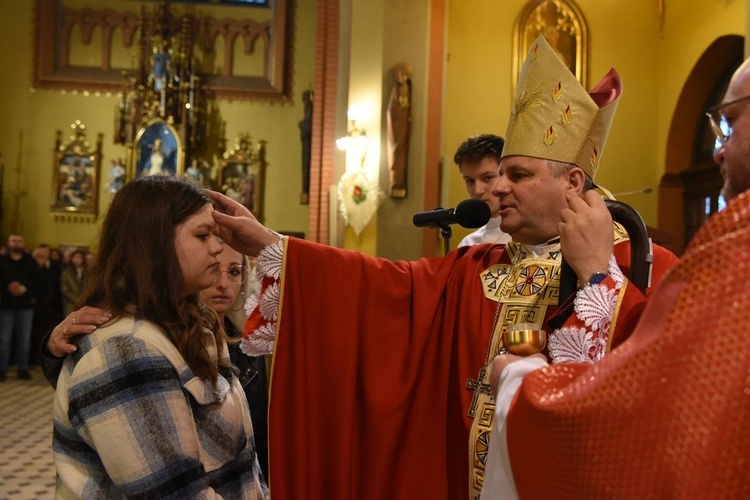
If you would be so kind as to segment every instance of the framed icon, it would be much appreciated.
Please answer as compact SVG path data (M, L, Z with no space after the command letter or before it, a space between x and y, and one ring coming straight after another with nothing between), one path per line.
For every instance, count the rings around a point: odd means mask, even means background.
M521 68L532 45L537 36L542 33L547 41L560 58L586 89L587 81L587 26L581 10L572 0L529 0L517 19L514 27L513 44L512 92L515 96L515 87L517 83Z
M99 174L102 151L103 134L98 133L96 147L91 147L86 138L85 126L79 120L71 125L73 132L67 143L63 143L62 136L62 131L57 131L53 167L52 200L50 210L55 218L74 220L95 220L98 212Z
M136 178L146 175L168 174L175 175L183 175L184 152L182 142L175 129L161 118L152 121L137 134L132 150L132 158L130 178Z
M220 192L247 207L259 221L263 221L263 198L266 163L265 156L265 149L266 141L261 140L255 146L248 134L240 134L236 140L234 148L224 153L223 158L219 163L218 184Z

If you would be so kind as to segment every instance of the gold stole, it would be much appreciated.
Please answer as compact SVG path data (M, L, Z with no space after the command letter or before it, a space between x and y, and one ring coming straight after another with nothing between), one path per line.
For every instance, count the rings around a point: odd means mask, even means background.
M512 241L505 247L512 264L496 264L482 272L481 278L484 296L499 303L484 365L476 381L470 380L466 386L474 389L475 393L469 413L474 419L470 434L469 451L470 477L469 492L472 499L478 498L482 489L491 430L493 425L495 409L494 397L489 392L489 368L494 357L504 351L502 341L503 335L508 326L520 323L534 323L543 324L548 306L558 304L561 256L559 243L554 245L539 257L535 257L522 244Z
M561 255L559 242L552 246L543 255L536 257L522 244L512 241L505 247L512 264L496 264L483 271L480 277L485 297L499 303L484 364L476 380L468 380L466 386L474 390L474 396L468 414L474 418L469 440L469 463L470 471L469 498L478 499L482 488L489 445L495 410L494 395L490 394L489 375L491 363L495 356L505 352L502 341L504 333L510 325L521 323L544 323L548 305L558 305L559 300ZM615 245L629 240L627 233L620 224L614 222L613 233Z

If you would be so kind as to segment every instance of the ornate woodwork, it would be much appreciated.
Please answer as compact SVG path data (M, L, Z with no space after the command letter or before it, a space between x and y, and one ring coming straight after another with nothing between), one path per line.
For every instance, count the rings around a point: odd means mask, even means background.
M215 97L285 101L289 99L291 48L291 0L275 0L272 7L236 8L239 13L256 15L242 18L218 18L208 14L195 16L188 14L172 19L166 28L177 32L181 24L189 23L193 47L199 47L206 56L199 72L205 83L205 90L208 96ZM112 61L113 45L120 42L124 48L133 48L137 33L146 26L156 26L150 19L151 14L107 9L76 9L66 6L64 0L37 0L36 17L36 48L33 84L35 88L59 90L117 92L121 90L122 72L133 68L114 67ZM101 41L98 64L87 66L71 64L71 51L78 46L90 47L96 30L101 30ZM242 58L252 56L257 50L262 54L262 67L257 75L237 75L233 69ZM236 52L235 43L238 38L242 39L240 54ZM216 59L219 47L224 49L220 65ZM203 10L210 12L212 7L206 5ZM123 3L123 7L129 7L135 3ZM80 31L80 37L73 36Z

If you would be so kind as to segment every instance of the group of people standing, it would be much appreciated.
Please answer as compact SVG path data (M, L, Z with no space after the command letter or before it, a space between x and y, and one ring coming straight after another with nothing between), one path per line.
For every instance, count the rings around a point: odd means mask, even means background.
M49 353L61 357L50 381L56 384L53 443L60 497L114 496L267 498L267 477L276 499L489 498L533 498L748 497L750 439L746 329L749 294L744 293L746 233L750 182L750 62L738 69L720 111L733 129L716 131L722 145L715 157L725 176L725 195L736 199L701 231L682 264L666 249L653 247L650 282L642 291L629 281L631 249L628 237L613 221L593 183L623 86L614 69L589 92L583 89L541 36L533 45L523 68L502 152L486 137L499 171L490 191L498 201L499 227L512 241L463 247L440 258L396 263L281 235L263 226L243 204L175 177L150 175L128 183L114 198L103 224L98 248L108 257L95 263L76 310L51 331ZM242 356L272 354L274 392L268 411L269 475L261 472L257 431L243 390ZM245 256L257 256L260 290L245 303L248 318L233 360L235 322L227 324L230 277L244 273ZM542 352L520 359L506 352L506 333L532 324L550 333ZM570 297L561 296L560 271L563 253L579 284ZM716 271L730 262L738 280L724 279ZM723 319L710 319L719 303ZM466 169L467 189L475 177Z
M82 249L72 249L64 251L43 246L35 247L31 253L27 252L24 235L13 234L8 237L7 245L0 257L0 382L6 379L9 365L14 361L20 380L31 380L29 366L38 363L42 336L71 311L81 292L87 263L93 259L93 255Z

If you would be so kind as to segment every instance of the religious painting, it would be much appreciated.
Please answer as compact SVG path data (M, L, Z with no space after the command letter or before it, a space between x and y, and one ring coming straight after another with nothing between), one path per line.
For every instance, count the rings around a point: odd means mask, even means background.
M586 89L587 69L587 27L582 12L572 0L530 0L519 15L514 26L512 90L514 94L520 71L529 50L537 36L541 33L556 53Z
M219 191L248 208L259 221L263 221L263 203L264 177L266 165L265 156L265 141L259 141L257 145L253 144L248 134L242 134L236 139L234 148L224 153L219 165L218 180Z
M85 127L79 120L70 126L74 130L68 141L63 144L62 131L57 131L53 168L53 183L51 209L52 214L56 219L77 220L95 220L98 212L98 198L99 186L98 175L101 157L103 134L98 134L96 146L92 148L86 138Z
M181 175L183 171L183 153L181 140L174 128L162 120L157 119L153 121L138 133L132 151L132 161L130 178L137 178L147 175L167 174L174 175Z

